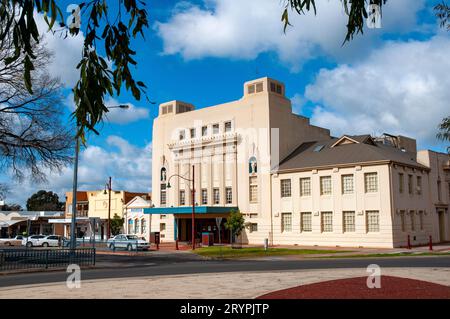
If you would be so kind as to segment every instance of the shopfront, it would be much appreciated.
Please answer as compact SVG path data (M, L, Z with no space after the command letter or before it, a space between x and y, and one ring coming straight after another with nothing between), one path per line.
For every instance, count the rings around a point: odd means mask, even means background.
M237 210L237 207L196 206L195 209L195 237L197 242L200 242L202 233L212 233L214 237L214 243L230 243L230 232L225 227L226 218L227 218L232 210ZM174 219L174 241L178 239L180 242L192 242L192 206L187 206L185 207L155 208L148 208L144 209L144 213L147 214L171 215Z

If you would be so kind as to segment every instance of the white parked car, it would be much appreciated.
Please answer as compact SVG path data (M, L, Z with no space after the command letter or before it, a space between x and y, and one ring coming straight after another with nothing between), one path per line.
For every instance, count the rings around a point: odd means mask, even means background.
M130 235L120 234L110 238L107 242L107 247L108 247L113 250L119 248L124 248L130 251L137 250L147 250L151 247L150 246L149 242L136 236L137 235Z
M43 235L33 235L31 236L23 239L22 242L22 246L32 247L36 246L49 247L57 247L61 245L62 241L62 237L57 235L51 235L47 236Z
M25 236L19 235L16 236L12 238L0 238L0 245L11 246L15 246L19 245L20 246L24 237Z

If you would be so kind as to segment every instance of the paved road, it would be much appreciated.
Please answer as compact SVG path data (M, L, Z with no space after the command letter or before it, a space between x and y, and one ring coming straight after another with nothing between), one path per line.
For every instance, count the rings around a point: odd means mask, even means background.
M98 256L98 267L109 265L108 268L82 270L82 280L166 275L174 275L204 273L214 273L252 271L271 271L317 269L352 268L365 268L370 264L375 263L382 267L450 267L450 256L430 257L409 257L342 259L266 260L241 260L237 261L201 260L193 254L169 254L153 255L149 254L145 256L112 256L108 255ZM66 281L67 273L60 271L35 273L0 275L0 287L31 284L37 284Z

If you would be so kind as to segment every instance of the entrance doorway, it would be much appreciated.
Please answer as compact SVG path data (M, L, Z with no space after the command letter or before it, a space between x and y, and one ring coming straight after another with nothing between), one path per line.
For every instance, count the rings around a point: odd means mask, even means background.
M224 225L226 221L226 218L223 218L220 226L220 241L219 238L219 229L217 226L215 218L195 218L195 230L196 232L195 236L197 241L201 240L202 232L209 232L214 234L214 243L230 243L230 231L226 230ZM186 242L192 242L192 227L191 229L192 222L192 218L177 218L177 229L178 237L179 241Z
M445 212L442 210L441 210L439 211L438 212L439 230L440 242L444 242L446 241L445 216Z

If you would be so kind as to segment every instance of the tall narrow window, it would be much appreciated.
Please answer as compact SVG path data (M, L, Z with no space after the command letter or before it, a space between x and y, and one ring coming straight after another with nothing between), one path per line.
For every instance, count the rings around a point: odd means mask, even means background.
M192 138L196 138L196 129L195 128L191 128L190 131L190 137Z
M291 197L291 180L289 179L282 179L281 182L281 197Z
M166 184L164 183L165 184L161 184L160 197L160 204L162 205L166 205Z
M411 196L413 193L413 175L408 175L408 192Z
M403 209L402 211L400 211L401 227L402 232L405 232L406 230L405 212Z
M311 196L311 182L310 178L300 178L300 196Z
M424 211L419 211L419 217L420 229L421 231L424 230Z
M353 211L344 211L343 214L343 231L346 232L355 232L355 212Z
M137 234L138 234L140 229L139 228L140 224L139 226L139 219L136 218L135 221L134 228L135 226L134 233Z
M141 234L145 234L147 230L146 220L143 217L141 220Z
M219 204L220 202L220 195L219 188L214 188L213 191L213 196L214 204Z
M251 203L257 203L258 201L258 188L257 177L255 176L249 178L249 198Z
M331 176L324 176L320 177L320 189L321 195L331 195L332 193L332 183Z
M207 136L208 132L208 127L207 126L203 126L202 129L202 136Z
M230 187L226 187L226 203L228 204L232 204L232 188Z
M225 132L231 132L232 128L231 121L226 122L224 124Z
M365 175L364 173L365 181L365 192L368 193L378 192L378 178L377 173L366 173Z
M312 216L311 212L302 212L301 215L301 224L300 226L301 232L311 232L312 230Z
M354 190L354 178L352 174L348 174L350 175L342 175L342 193L345 194L353 194Z
M213 124L212 128L213 132L213 134L219 134L219 124Z
M322 212L321 215L321 231L324 232L332 232L333 230L333 213L331 212Z
M202 189L201 192L201 199L202 205L207 205L208 203L207 189Z
M416 188L417 194L420 195L422 194L422 178L421 176L417 176L416 184L417 182Z
M378 232L380 231L379 218L379 211L368 211L366 212L367 232Z
M281 232L291 232L292 230L292 214L290 213L282 213L281 216Z
M438 202L441 202L441 182L439 179L437 182L437 188Z
M411 229L411 231L415 231L415 211L411 210L410 213Z
M185 138L185 130L180 130L179 133L179 140L184 140Z
M185 196L185 190L180 190L180 194L179 194L180 196L179 197L180 205L186 205Z
M398 174L399 178L399 193L401 193L402 194L404 190L404 174L402 173L400 173Z

